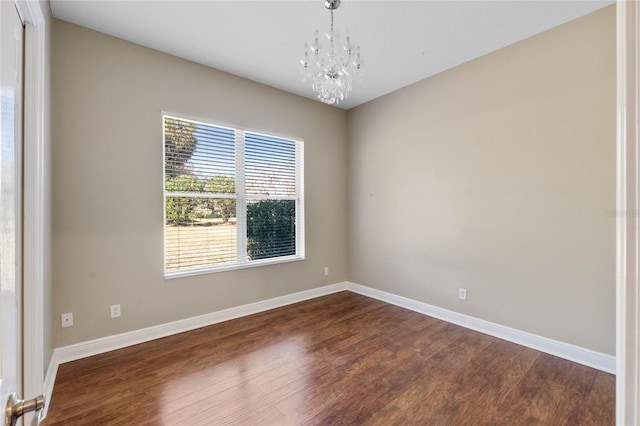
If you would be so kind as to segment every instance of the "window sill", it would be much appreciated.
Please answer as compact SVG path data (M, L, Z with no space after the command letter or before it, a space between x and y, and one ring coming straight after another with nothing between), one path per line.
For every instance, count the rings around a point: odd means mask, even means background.
M295 255L293 256L280 257L273 259L268 259L249 262L241 264L225 265L216 267L208 268L195 269L183 271L171 272L165 272L164 275L165 280L167 280L192 276L207 274L222 272L265 266L300 261L306 258L302 255Z

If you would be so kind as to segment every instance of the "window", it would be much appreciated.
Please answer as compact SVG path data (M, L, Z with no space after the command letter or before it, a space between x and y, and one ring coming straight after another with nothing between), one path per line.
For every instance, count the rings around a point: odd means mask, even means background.
M165 277L181 276L304 259L303 142L164 115L164 191L165 231L164 241Z

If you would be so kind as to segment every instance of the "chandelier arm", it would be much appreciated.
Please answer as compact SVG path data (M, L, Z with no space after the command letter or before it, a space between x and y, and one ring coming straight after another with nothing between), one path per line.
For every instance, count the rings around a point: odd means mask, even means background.
M352 50L350 46L349 46L347 51L348 55L346 63L343 63L343 68L347 69L351 68L351 64L352 60L351 61L352 55Z
M316 67L320 69L322 69L323 65L320 57L319 52L314 55L315 63Z

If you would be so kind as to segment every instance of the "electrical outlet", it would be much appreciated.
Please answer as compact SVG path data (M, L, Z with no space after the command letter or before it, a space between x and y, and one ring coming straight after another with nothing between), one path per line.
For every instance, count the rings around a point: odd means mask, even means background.
M467 290L464 288L459 288L458 293L458 298L461 300L467 300Z
M328 276L329 274L329 268L330 267L326 266L324 268L324 276Z
M63 328L70 327L74 325L73 317L73 313L65 313L61 315L61 327Z
M112 319L115 318L117 318L121 316L121 307L118 303L117 305L111 305L110 308L110 315Z

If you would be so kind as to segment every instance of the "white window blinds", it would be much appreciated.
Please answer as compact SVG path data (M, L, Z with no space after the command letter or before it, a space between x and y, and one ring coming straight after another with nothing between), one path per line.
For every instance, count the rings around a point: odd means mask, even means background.
M304 258L303 230L303 187L302 142L229 128L164 115L164 126L165 276L174 276L243 267Z

